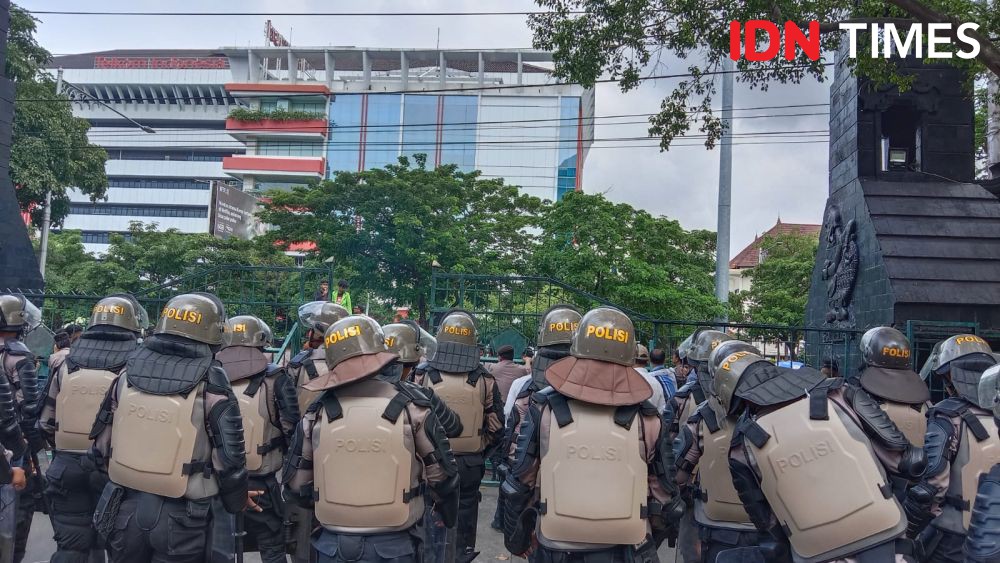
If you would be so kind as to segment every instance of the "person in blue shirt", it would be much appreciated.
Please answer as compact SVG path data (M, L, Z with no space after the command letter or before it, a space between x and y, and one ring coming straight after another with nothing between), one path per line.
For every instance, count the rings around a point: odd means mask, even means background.
M677 387L676 378L672 369L665 367L666 358L665 351L659 348L655 348L649 353L649 358L651 366L648 370L649 375L654 376L659 382L663 389L665 400L669 403L675 394Z

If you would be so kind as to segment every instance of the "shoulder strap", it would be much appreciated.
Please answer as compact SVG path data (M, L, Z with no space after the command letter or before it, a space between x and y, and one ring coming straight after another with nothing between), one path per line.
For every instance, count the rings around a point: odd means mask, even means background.
M705 423L707 429L713 434L719 431L720 427L717 416L714 410L708 406L708 403L705 403L695 412Z
M251 397L254 397L259 390L262 385L267 374L263 373L261 374L250 379L250 380L244 391L244 395Z
M476 386L480 378L484 376L490 374L481 366L480 366L473 370L468 373L466 381L468 385L472 386Z
M291 367L299 367L303 364L305 359L310 356L310 349L304 349L290 359L288 365Z
M442 377L440 373L436 368L430 368L425 372L425 376L434 384L441 383Z
M944 400L933 407L927 416L932 417L938 415L943 415L948 418L960 417L978 442L988 439L990 435L977 416L969 410L969 403L964 400L953 397Z
M389 402L382 414L383 418L395 424L406 406L413 401L411 396L405 392L399 391Z
M741 420L737 425L737 432L745 436L756 448L761 448L770 440L771 436L754 420L748 417Z
M561 428L571 424L574 420L566 397L556 392L540 394L546 397L545 401L552 411L558 425Z
M967 409L961 415L964 422L969 428L975 438L978 442L982 442L990 437L990 435L977 416Z
M302 365L306 372L310 380L315 380L318 376L318 372L315 366L314 360L310 357L308 357L303 360Z
M323 396L320 402L327 416L327 421L332 422L339 419L343 416L342 406L334 393L328 390Z
M620 406L615 410L614 417L615 424L629 431L641 408L641 405L637 404L638 405L626 405Z

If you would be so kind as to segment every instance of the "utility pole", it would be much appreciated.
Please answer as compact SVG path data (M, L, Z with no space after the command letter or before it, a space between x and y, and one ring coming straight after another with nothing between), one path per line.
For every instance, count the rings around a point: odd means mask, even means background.
M41 232L39 259L39 268L43 281L45 277L48 249L48 242L50 227L51 215L52 193L50 188L46 193ZM57 98L61 94L63 78L63 70L61 67L57 70L56 91Z
M717 229L717 250L715 283L716 297L721 304L728 304L729 286L730 225L731 215L732 161L732 113L733 109L734 69L733 61L726 55L722 61L722 104L721 117L724 129L720 144L720 156ZM729 318L725 314L720 320L725 321Z

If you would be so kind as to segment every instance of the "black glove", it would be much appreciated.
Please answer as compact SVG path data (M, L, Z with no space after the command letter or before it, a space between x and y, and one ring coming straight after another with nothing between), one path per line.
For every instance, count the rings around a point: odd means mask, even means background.
M37 454L45 449L46 445L46 441L40 430L32 424L22 429L28 444L30 452L33 454Z
M435 496L434 510L439 514L446 528L452 528L456 525L459 507L459 500L458 477L456 474L447 484L434 490Z
M936 491L928 484L922 481L910 488L904 501L903 506L908 522L906 532L906 537L913 539L917 537L921 531L925 528L932 518L931 509L931 505Z
M532 535L535 529L535 524L537 517L537 512L534 508L530 508L515 516L511 513L514 511L509 511L505 514L504 531L504 545L512 554L520 556L528 552L531 547L532 539Z

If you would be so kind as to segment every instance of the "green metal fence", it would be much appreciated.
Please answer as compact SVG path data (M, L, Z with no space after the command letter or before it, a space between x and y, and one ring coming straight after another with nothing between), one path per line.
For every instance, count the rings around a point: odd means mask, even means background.
M432 279L431 320L434 325L445 312L454 307L464 308L475 314L479 323L480 340L488 356L501 344L512 344L519 355L521 347L534 344L539 321L547 308L559 303L569 303L584 311L602 305L615 306L630 316L636 327L637 339L651 348L662 348L669 353L697 328L709 326L724 329L739 338L755 343L768 356L778 361L799 362L818 367L825 357L841 358L840 371L845 374L855 370L850 350L857 348L862 331L814 327L767 325L742 323L721 323L709 320L700 321L653 318L640 312L621 307L603 298L551 278L534 276L494 276L444 273L436 272ZM807 340L816 344L806 347Z

